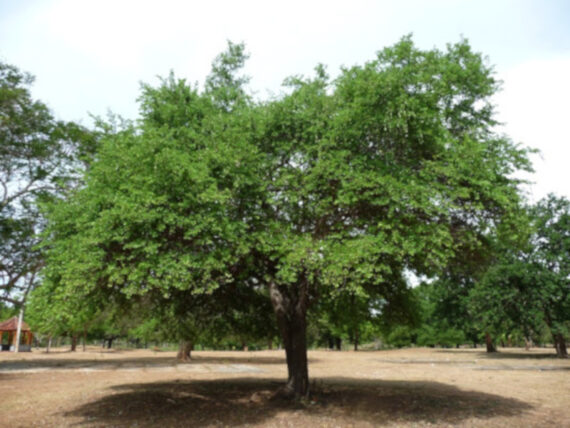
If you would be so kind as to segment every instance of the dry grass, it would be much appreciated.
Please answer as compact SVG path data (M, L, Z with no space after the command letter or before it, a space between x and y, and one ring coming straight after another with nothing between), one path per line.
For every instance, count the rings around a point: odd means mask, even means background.
M175 354L140 350L132 351L103 351L90 347L86 352L67 352L62 350L48 354L38 351L26 354L0 353L0 426L13 427L49 426L121 426L128 427L261 426L344 427L401 426L536 427L549 425L570 426L569 392L570 388L570 361L554 359L552 350L506 350L490 356L479 350L416 349L368 352L310 351L310 369L314 401L305 404L293 403L271 396L285 379L286 371L283 351L238 352L195 352L191 363L176 364Z

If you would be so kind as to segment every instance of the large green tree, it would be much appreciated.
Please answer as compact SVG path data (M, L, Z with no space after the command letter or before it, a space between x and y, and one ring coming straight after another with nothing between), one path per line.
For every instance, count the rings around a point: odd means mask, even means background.
M307 310L322 297L340 291L346 295L373 295L384 301L387 313L405 293L404 271L435 276L457 253L481 249L484 238L512 220L511 214L519 202L517 183L511 172L528 166L526 152L491 130L495 123L490 98L498 89L492 71L464 40L443 50L419 50L407 37L364 65L345 69L332 81L320 65L314 78L288 78L283 96L257 103L248 96L238 70L246 58L243 45L233 45L217 59L203 92L170 75L159 87L144 86L141 98L141 121L137 126L105 137L83 188L53 215L51 259L65 288L100 287L129 296L156 290L181 290L200 295L236 285L269 294L287 355L288 377L286 391L299 398L309 394L306 336Z

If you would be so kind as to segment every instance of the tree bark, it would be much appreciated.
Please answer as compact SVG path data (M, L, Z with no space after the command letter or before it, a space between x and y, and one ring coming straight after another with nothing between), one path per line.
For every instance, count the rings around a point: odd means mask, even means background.
M52 336L50 335L49 334L48 339L46 351L46 353L49 353L51 348L52 340Z
M181 340L179 346L179 350L177 355L177 359L181 361L187 361L191 360L191 352L193 349L193 342L189 341Z
M558 333L553 336L557 357L562 358L568 358L568 354L564 336L562 334Z
M493 343L491 336L489 333L485 333L486 349L487 353L490 353L497 352L497 350L494 344Z
M77 343L77 335L75 334L73 334L71 338L71 351L74 352L76 351Z
M288 378L285 389L286 393L297 400L310 396L309 385L307 352L306 335L306 316L308 295L306 282L302 280L295 290L287 290L278 286L274 283L270 283L270 295L285 349L288 372Z

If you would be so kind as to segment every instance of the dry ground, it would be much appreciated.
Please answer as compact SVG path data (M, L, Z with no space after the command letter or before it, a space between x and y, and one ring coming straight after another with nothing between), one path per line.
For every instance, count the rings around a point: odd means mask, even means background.
M284 382L286 371L283 351L235 352L195 352L192 362L177 365L174 353L145 350L109 351L89 347L86 352L61 350L48 354L38 350L26 354L0 353L0 427L63 426L180 427L225 426L284 427L288 426L359 427L385 426L390 427L460 426L471 427L570 427L570 360L557 360L550 349L521 350L512 348L490 356L478 349L418 349L360 352L313 351L309 353L313 395L313 402L297 404L272 397L272 393Z

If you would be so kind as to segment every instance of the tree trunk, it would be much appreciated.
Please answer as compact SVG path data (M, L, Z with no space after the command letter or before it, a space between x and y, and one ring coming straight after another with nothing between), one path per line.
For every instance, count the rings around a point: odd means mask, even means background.
M489 333L485 333L486 349L487 353L490 353L497 352L497 350L494 344L493 343L491 336Z
M52 340L52 336L50 335L49 334L48 339L46 351L46 353L49 353L51 348Z
M285 390L286 394L293 396L297 400L309 396L309 385L306 334L306 316L308 295L306 282L302 281L295 290L291 292L272 283L270 285L270 296L284 344L288 371L288 378Z
M181 361L187 361L191 360L191 352L193 349L193 342L189 341L181 340L179 346L179 350L177 355L177 359Z
M111 338L107 339L107 349L111 349L112 348L112 344L114 339L112 336Z
M562 334L558 333L553 336L557 357L562 358L568 358L568 354L564 336Z
M552 330L553 326L553 322L549 312L546 310L546 323L551 331L553 338L554 345L556 350L557 357L562 358L568 358L568 355L564 336L560 333L553 333Z
M87 351L86 350L86 341L87 333L87 329L88 328L84 327L83 338L83 352Z
M71 338L71 351L74 352L76 351L77 343L77 335L73 334Z
M359 332L358 327L356 327L354 333L354 351L358 351L359 337Z
M342 339L340 337L336 337L335 340L336 350L341 351L342 347Z
M16 340L14 348L14 352L17 353L19 352L19 349L21 337L21 329L23 320L24 310L24 306L23 303L19 311L18 321L17 325Z
M528 351L532 346L532 339L525 337L525 350Z
M273 348L273 341L274 340L270 339L268 341L268 350L272 350Z

